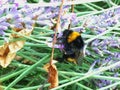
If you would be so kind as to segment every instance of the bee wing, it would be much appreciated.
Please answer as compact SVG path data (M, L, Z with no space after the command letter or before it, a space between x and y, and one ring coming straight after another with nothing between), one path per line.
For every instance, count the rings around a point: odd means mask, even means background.
M79 66L82 65L83 59L84 58L79 56L78 60L77 58L77 63Z
M84 57L84 49L85 48L81 49L80 50L76 52L76 61L78 65L81 65Z

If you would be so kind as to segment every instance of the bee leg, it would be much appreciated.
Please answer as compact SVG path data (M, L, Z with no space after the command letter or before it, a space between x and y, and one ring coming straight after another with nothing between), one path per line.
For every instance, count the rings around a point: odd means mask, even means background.
M76 59L72 58L67 58L67 61L72 62L75 64L77 64Z

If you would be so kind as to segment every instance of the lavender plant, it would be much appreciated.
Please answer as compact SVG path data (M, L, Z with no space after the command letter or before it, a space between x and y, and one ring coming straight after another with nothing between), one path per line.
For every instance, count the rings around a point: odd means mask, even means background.
M117 0L111 1L113 0L103 1L97 0L94 2L101 2L98 3L79 4L75 6L75 13L70 13L70 5L69 0L67 4L68 5L64 5L61 17L60 16L59 37L61 37L61 32L67 28L71 21L71 29L82 32L83 37L87 46L86 51L86 55L83 59L83 62L81 66L75 65L71 63L57 63L59 73L59 77L60 85L56 88L51 90L63 89L67 90L69 89L74 90L78 89L79 90L85 90L83 89L90 90L97 89L99 90L120 89L119 83L120 77L119 79L120 59L120 27L119 29L120 23L120 7L118 6L120 2ZM51 34L54 34L55 27L59 9L59 6L47 5L49 6L38 6L36 3L36 7L31 7L31 4L25 2L24 5L9 0L6 5L1 5L0 12L0 42L3 38L5 41L9 41L8 37L12 32L12 28L27 29L29 30L34 29L30 37L23 36L28 39L25 44L25 45L21 50L17 52L17 56L13 62L5 69L0 68L1 72L0 73L0 81L2 85L0 86L6 90L35 90L42 87L46 89L49 85L47 82L46 73L43 68L42 68L44 64L48 62L49 58L49 54L51 51L51 47L46 44L47 39L51 38ZM60 50L65 46L56 44L55 49L55 55L56 57L60 55ZM51 0L50 3L57 3L62 0ZM72 1L76 4L81 1L76 1ZM42 3L44 2L38 4L40 5L43 4L50 4L48 3ZM82 13L82 16L79 14ZM115 7L108 7L113 6ZM35 24L35 26L32 25Z

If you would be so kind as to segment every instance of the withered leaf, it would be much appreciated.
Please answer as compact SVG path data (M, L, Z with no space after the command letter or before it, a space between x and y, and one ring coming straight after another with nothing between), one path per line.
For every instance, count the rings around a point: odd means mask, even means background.
M6 67L8 66L15 57L17 52L18 51L24 46L25 40L20 40L18 41L10 42L3 44L5 45L0 46L0 65L5 68ZM31 28L31 30L25 29L20 29L15 31L17 32L18 34L11 34L10 37L12 39L23 37L24 36L20 36L22 35L29 36L31 34L32 30ZM13 28L14 32L15 30ZM21 35L18 35L19 33Z
M25 40L19 40L21 41L10 42L9 45L10 52L16 52L22 48L24 46Z
M0 55L3 55L5 53L7 46L8 48L8 43L3 44L5 45L0 46Z
M26 36L30 36L30 35L32 31L32 28L31 30L25 29L21 29L23 30L17 31L17 34L12 34L11 33L10 38L17 38L24 37L22 35Z
M6 67L7 67L15 56L17 54L14 52L10 52L9 45L10 44L6 44L0 47L0 52L3 54L0 54L0 62L1 66L5 68Z
M46 69L44 70L48 72L48 68L50 67L50 63L48 63L43 66L43 68ZM52 64L54 64L58 62L59 61L53 60L52 59Z
M49 66L48 69L48 82L51 84L49 88L52 89L50 88L54 88L58 86L58 81L59 83L58 78L58 74L56 66L53 64Z

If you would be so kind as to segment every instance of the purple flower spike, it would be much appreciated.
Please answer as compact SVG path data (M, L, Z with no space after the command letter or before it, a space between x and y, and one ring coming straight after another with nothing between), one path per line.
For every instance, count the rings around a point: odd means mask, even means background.
M5 9L4 8L0 8L0 16L2 16L2 15L5 11Z
M94 68L96 64L98 61L99 60L95 60L94 62L89 69L89 71L87 72L94 70Z
M113 53L108 50L103 50L104 53L111 55L113 55Z
M112 43L108 46L120 48L120 45L117 43Z
M17 8L19 8L17 6L13 6L10 10L9 13L12 14L17 14L18 12Z
M14 3L15 0L8 0L9 3Z
M2 22L0 22L0 35L4 35L4 33L5 35L4 30L7 30L10 25L10 24L4 21Z
M71 20L73 20L71 21L76 20L77 17L75 13L71 13L70 21Z
M0 23L6 21L7 21L6 17L1 17L0 19Z
M0 22L0 26L6 26L6 27L10 26L10 24L6 22Z
M61 2L61 0L50 0L50 2Z
M120 53L115 52L114 54L114 58L115 57L119 59L120 59Z
M0 26L0 35L4 35L5 34L4 31L5 30L9 28L6 26Z
M62 51L64 47L64 45L60 44L62 45L56 45L55 48L58 48Z
M103 33L103 32L107 30L104 28L98 28L97 30L97 34Z
M81 32L85 32L85 28L83 27L78 27L73 29L75 30L73 31Z
M60 32L57 37L57 38L61 38L63 36L63 32Z
M114 75L114 77L118 77L119 75L119 73L117 71Z
M24 28L22 24L21 23L17 23L13 26L16 28L24 29L22 28Z
M115 8L114 14L120 14L120 7L116 9Z
M95 46L98 46L100 41L100 40L97 39L93 41L92 44L93 48Z
M97 47L93 47L93 49L96 53L101 55L102 56L103 56L103 52L99 49Z

